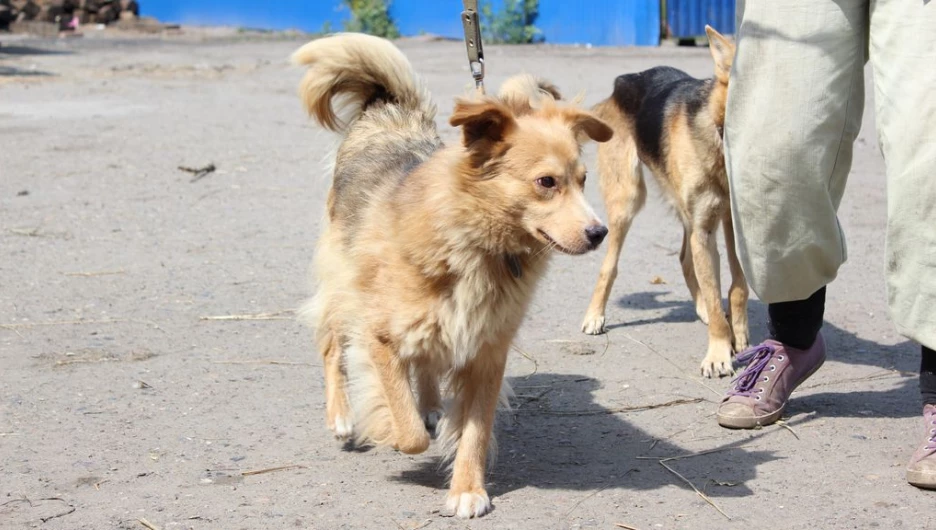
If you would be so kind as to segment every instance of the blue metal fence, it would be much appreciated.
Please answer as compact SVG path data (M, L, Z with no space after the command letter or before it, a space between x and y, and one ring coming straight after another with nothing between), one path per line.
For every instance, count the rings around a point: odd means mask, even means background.
M539 15L533 24L541 30L545 42L561 44L589 44L597 46L656 46L661 38L661 2L652 0L540 0ZM343 22L350 18L350 11L341 0L305 0L277 1L274 6L254 0L140 0L141 14L155 17L164 22L204 25L229 25L272 30L295 29L318 33L324 28L336 31L343 28ZM391 0L390 13L403 35L430 33L452 38L461 38L462 30L459 15L463 7L459 0ZM734 33L734 0L666 0L667 26L674 37L689 37L704 34L704 26L707 22L723 33ZM503 0L490 0L496 12L503 6Z
M723 34L735 34L735 0L665 0L667 25L671 37L680 38L689 38L706 35L704 28L707 23ZM767 0L771 1L783 1L781 0Z
M603 46L655 46L659 44L660 34L660 6L658 2L646 0L591 0L578 2L563 0L540 0L540 15L535 22L536 26L542 30L546 42L566 44L576 43Z

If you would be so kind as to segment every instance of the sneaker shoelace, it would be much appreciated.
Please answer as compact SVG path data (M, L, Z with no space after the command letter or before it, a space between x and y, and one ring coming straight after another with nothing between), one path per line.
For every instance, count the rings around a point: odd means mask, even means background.
M737 355L736 362L740 365L746 365L745 370L732 381L733 387L728 393L733 396L750 397L761 392L755 392L755 386L761 379L762 372L767 368L769 363L775 352L775 347L765 344L761 344L750 348Z

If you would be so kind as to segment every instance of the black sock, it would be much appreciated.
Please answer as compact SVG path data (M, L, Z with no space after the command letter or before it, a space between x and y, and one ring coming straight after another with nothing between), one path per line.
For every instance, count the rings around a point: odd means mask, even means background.
M920 388L923 405L931 404L936 406L936 351L925 346L921 346Z
M768 304L768 330L770 338L798 349L808 349L814 342L823 322L826 288L822 287L805 300Z

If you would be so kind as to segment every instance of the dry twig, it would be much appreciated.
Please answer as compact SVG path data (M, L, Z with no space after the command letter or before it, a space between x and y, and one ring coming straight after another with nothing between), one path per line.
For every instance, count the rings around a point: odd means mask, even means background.
M88 320L66 320L42 322L24 323L0 324L0 328L12 330L20 328L27 328L43 326L72 325L97 324L108 324L113 323L128 322L129 319L92 319Z
M798 391L827 386L830 386L849 383L871 381L881 379L885 379L896 376L901 377L915 376L917 374L903 372L896 370L885 369L866 376L836 380L827 382L822 382L804 386L798 387Z
M524 378L528 378L537 373L538 369L538 363L535 358L534 358L516 345L512 345L512 348L525 358L533 363L534 367L532 372Z
M209 163L209 164L200 168L194 168L182 166L178 166L178 169L182 171L188 172L193 174L193 176L189 183L193 183L203 178L209 174L214 172L217 168L214 163Z
M655 457L637 457L637 459L646 460L656 459L659 464L676 476L686 484L699 496L720 513L731 521L733 519L717 505L714 501L701 491L690 481L685 477L667 464L666 462L675 461L725 451L732 448L728 447L726 448L721 448L695 453L681 455L659 459Z
M40 517L41 522L45 523L52 519L58 518L76 512L76 507L69 505L69 509L60 513L46 517ZM5 502L0 505L3 506L15 502L23 502L27 503L31 507L35 506L32 501L26 497L22 497ZM48 501L56 501L68 504L63 498L53 497L51 498L47 498L37 499L37 502Z
M788 430L798 441L800 438L796 432L786 421L781 419L782 420L777 420L775 423L779 426L783 428Z
M635 338L624 332L620 332L624 337L631 341L641 345L656 355L663 359L675 368L681 373L682 371L682 367L652 347L640 340ZM701 385L713 393L721 397L722 393L712 388L700 380L694 379L689 379Z
M294 315L294 310L289 309L273 312L268 312L252 314L238 314L207 316L201 316L198 320L221 321L240 321L263 320L291 320L294 318L286 315Z
M118 270L107 271L87 272L70 272L62 273L66 276L91 277L125 274L126 272L123 268Z
M304 366L318 366L308 362L290 361L266 359L260 359L258 360L227 360L213 361L214 364L248 364L271 365L281 365Z
M275 467L256 470L246 471L241 472L241 476L249 476L262 474L284 470L299 468L305 469L307 467L305 465L297 464L291 464L287 465Z
M614 523L615 526L626 530L638 530L637 528L632 526L621 523Z
M697 403L704 401L702 398L693 398L691 399L678 399L663 403L646 405L611 408L605 408L594 410L568 411L545 411L541 413L547 415L566 416L586 416L610 414L641 411L674 406Z
M566 512L565 517L567 517L580 505L587 500L608 488L605 486L597 490L584 497L577 502Z
M150 530L159 530L159 528L148 521L144 518L139 518L138 521L141 525Z

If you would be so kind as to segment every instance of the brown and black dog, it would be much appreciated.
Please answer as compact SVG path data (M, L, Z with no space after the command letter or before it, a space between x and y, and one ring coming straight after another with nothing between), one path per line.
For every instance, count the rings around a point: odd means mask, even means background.
M316 253L317 292L303 314L316 331L318 347L324 358L327 424L339 437L392 446L407 454L426 451L436 422L445 453L454 459L447 505L459 517L483 516L491 507L484 485L485 465L509 348L551 253L581 254L597 248L608 231L584 199L585 168L580 155L585 140L608 141L612 129L587 111L555 101L556 89L527 75L506 82L500 96L458 100L448 123L461 128L462 143L444 147L435 128L435 106L404 55L388 41L367 35L342 34L313 41L294 53L294 62L309 67L299 89L307 110L320 124L342 134L327 202L328 219ZM351 116L342 121L334 112L334 103L344 103ZM447 382L448 406L443 407L440 382Z
M641 163L648 167L679 216L684 228L680 259L684 276L700 319L708 324L709 337L707 353L700 368L704 376L730 375L732 371L731 351L740 351L748 347L747 285L735 251L722 137L729 77L735 49L734 44L707 25L710 51L715 63L715 76L707 80L696 79L677 69L660 67L616 78L612 96L595 106L594 112L615 130L614 139L598 147L600 183L609 219L608 249L582 328L588 335L605 332L605 310L610 291L617 274L617 266L624 240L633 219L645 202L646 192ZM728 318L722 305L716 232L720 224L723 228L731 277Z

